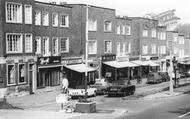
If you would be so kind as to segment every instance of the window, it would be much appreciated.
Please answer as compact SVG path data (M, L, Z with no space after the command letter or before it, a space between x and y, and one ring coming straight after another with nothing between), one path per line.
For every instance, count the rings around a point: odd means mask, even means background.
M69 38L62 38L64 37L60 38L61 42L61 52L69 52Z
M165 32L161 32L161 40L166 40L166 33Z
M57 27L58 25L58 13L53 13L52 16L52 26Z
M185 38L181 37L179 39L179 44L184 44L184 39Z
M143 53L142 51L143 55L149 54L148 53L148 45L143 45L142 49Z
M120 47L120 42L118 42L117 45L117 56L120 56L121 55L121 51L119 50L121 50Z
M105 53L111 53L112 51L112 42L110 41L105 41Z
M89 19L88 22L88 30L91 31L97 31L97 20Z
M126 26L126 35L131 35L131 27L130 26Z
M25 24L32 24L32 6L30 5L25 5Z
M32 34L25 34L25 52L27 53L31 53L33 49L32 48L33 41L32 43L33 40L32 39Z
M160 51L161 49L160 54L166 54L166 46L160 46Z
M156 54L156 44L152 44L151 47L152 54Z
M58 42L58 38L57 37L53 37L52 42L53 42L52 45L53 45L52 48L52 52L54 55L58 55L59 51Z
M148 30L143 30L143 35L142 33L143 37L148 37Z
M35 37L35 53L37 54L41 54L41 37L37 37L39 36Z
M174 36L174 42L177 42L177 36Z
M122 55L125 56L126 54L126 43L123 43Z
M51 55L50 54L49 50L50 52L49 47L49 37L43 37L43 45L42 43L43 46L42 47L43 55L47 56Z
M26 75L25 77L26 72L26 68L25 64L19 64L18 67L18 82L19 84L26 83Z
M156 38L156 29L152 29L151 31L153 39L154 38Z
M16 83L15 70L15 65L7 65L7 78L8 76L7 81L7 85L15 85Z
M129 43L128 46L128 53L131 53L131 43Z
M35 25L41 25L41 12L39 11L35 11Z
M97 54L97 41L95 40L89 40L88 43L88 54Z
M49 13L47 12L42 12L42 22L43 26L49 26Z
M125 35L125 26L122 26L122 34Z
M179 48L174 48L174 55L177 55L178 49Z
M64 14L61 14L60 17L60 27L69 27L69 16Z
M7 2L6 5L6 22L13 23L22 23L22 5L17 3Z
M13 33L9 33L7 34L6 35L6 49L7 53L21 53L22 51L22 34L16 34L18 33L11 34Z
M104 24L104 31L111 31L112 30L112 26L111 21L105 21Z
M120 32L120 25L117 26L117 31L116 31L119 36Z

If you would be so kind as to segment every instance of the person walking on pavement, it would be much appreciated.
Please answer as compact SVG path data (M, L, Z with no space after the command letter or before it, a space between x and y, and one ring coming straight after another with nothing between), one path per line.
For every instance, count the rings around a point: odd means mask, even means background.
M62 80L61 84L63 91L63 93L67 93L68 91L68 87L69 85L67 77L65 73L63 73L62 76Z

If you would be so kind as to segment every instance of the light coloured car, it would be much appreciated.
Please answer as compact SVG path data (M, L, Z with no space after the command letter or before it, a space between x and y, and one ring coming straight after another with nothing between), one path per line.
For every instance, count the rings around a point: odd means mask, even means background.
M85 95L85 90L84 86L78 86L74 89L69 89L68 92L71 97L84 97ZM89 86L87 86L87 94L88 98L90 96L96 96L97 89L95 88L93 88Z

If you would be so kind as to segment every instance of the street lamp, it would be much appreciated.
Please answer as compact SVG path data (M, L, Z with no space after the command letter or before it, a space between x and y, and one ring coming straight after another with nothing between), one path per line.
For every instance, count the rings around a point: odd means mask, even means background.
M86 5L86 41L85 54L85 65L88 66L88 7L89 7L87 3ZM87 83L88 73L86 69L85 74L85 95L84 99L85 97L85 102L87 102Z

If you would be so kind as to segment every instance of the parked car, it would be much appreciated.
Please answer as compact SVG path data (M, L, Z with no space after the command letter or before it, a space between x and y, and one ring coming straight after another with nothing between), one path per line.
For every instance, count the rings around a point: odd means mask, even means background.
M97 89L96 94L99 95L97 94L102 95L103 95L107 94L107 89L110 85L107 83L97 82L94 84L90 86Z
M68 94L72 97L84 97L85 95L85 90L84 86L77 86L76 89L70 89L68 90ZM97 89L89 86L87 86L87 96L96 96Z
M122 82L124 81L118 81L115 83L114 81L113 85L109 86L107 90L108 90L108 97L113 96L122 96L133 95L135 92L135 85L127 85L127 82L126 81Z
M159 83L163 82L162 81L162 80L158 72L150 72L147 77L147 83L151 84L150 83L152 84Z
M166 82L170 80L170 76L169 76L168 72L164 71L159 71L158 73L162 81L162 82Z

